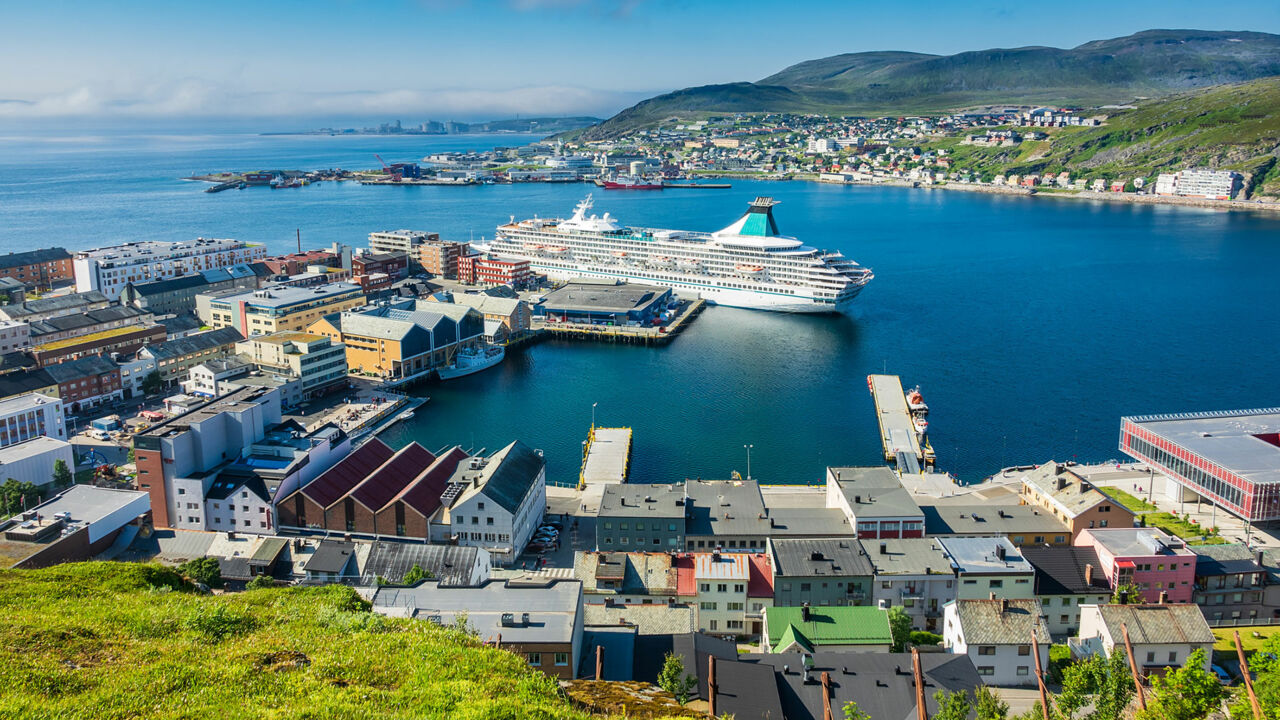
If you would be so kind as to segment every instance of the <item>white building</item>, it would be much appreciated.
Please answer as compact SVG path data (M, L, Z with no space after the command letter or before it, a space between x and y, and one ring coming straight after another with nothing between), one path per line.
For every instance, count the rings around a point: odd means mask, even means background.
M182 391L190 396L215 397L230 391L230 381L248 375L252 370L252 365L246 360L234 356L226 358L212 359L190 368L188 379L181 383Z
M1240 187L1242 178L1239 173L1231 171L1223 171L1200 168L1183 170L1177 173L1159 175L1155 187L1155 193L1159 195L1207 198L1224 200L1234 198Z
M1198 649L1205 651L1204 670L1209 672L1215 637L1198 605L1188 604L1084 605L1081 609L1079 639L1071 641L1073 651L1090 654L1103 653L1110 655L1117 646L1124 648L1123 630L1127 629L1135 662L1140 665L1144 673L1185 666L1192 652Z
M695 599L699 631L720 635L735 636L747 634L746 615L749 599L748 594L751 572L751 553L694 553L691 558L696 591Z
M258 534L267 534L275 531L273 505L269 491L261 478L251 473L238 473L232 468L219 473L205 494L205 515L206 529L214 531L234 531Z
M292 386L286 392L285 404L291 406L346 386L348 369L344 343L334 343L329 337L303 332L281 331L264 335L255 335L236 345L236 351L240 358L253 364L259 371L278 378Z
M542 520L546 505L546 486L545 463L540 453L517 440L488 458L474 457L465 461L450 482L462 485L457 499L447 513L448 532L458 545L482 547L489 551L495 564L510 565L519 556Z
M7 479L11 478L21 482L29 482L37 486L43 486L52 483L54 465L59 458L66 463L68 470L74 471L75 463L72 447L69 442L48 437L38 437L27 441L0 448L0 478Z
M30 393L0 401L0 448L45 436L61 440L67 439L64 410L61 400L37 393Z
M128 397L142 397L145 393L142 388L143 381L151 374L157 371L156 359L142 355L118 360L121 377L121 388Z
M141 283L183 276L202 271L257 261L266 257L266 246L247 244L236 240L198 238L194 240L176 242L144 241L79 252L72 258L77 292L100 291L110 300L116 300L129 283Z
M439 239L439 234L420 231L401 229L402 230L370 232L369 237L369 247L373 253L396 252L408 253L412 256L416 254L417 247L426 242Z
M826 154L838 152L839 148L837 143L834 139L812 137L807 140L806 152L812 154Z
M0 353L6 353L26 348L30 343L30 327L28 323L22 321L2 320L0 324Z
M936 632L941 619L943 606L957 598L958 581L952 570L950 557L937 538L908 538L904 539L869 540L864 543L869 558L875 569L870 604L885 610L900 606L911 617L913 629Z
M1036 685L1035 665L1037 661L1032 646L1033 632L1039 646L1039 662L1042 671L1048 671L1050 634L1042 619L1042 608L1037 600L988 599L984 600L958 600L947 604L944 609L943 644L949 653L969 655L985 685L1001 686Z

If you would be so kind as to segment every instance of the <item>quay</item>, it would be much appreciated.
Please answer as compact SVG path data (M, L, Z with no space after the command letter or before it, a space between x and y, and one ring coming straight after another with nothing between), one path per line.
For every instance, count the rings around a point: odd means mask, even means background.
M706 301L699 298L681 307L672 321L667 325L656 327L635 327L623 325L609 325L578 323L549 323L545 321L534 321L534 329L539 335L558 339L600 341L652 345L665 344L680 334L691 321L703 312L706 306Z
M918 475L933 462L933 452L926 444L922 445L916 431L899 376L891 375L872 374L866 379L875 404L885 460L895 463L900 474Z
M584 444L584 458L579 480L579 489L594 485L625 483L629 472L629 461L632 444L632 431L630 427L616 428L592 427Z

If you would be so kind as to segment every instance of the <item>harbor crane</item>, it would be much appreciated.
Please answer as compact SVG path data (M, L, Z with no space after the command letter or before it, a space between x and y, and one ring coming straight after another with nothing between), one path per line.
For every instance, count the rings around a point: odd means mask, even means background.
M402 175L400 171L394 169L383 160L380 155L375 153L375 157L381 164L384 170L391 178L391 182L400 182L402 178Z

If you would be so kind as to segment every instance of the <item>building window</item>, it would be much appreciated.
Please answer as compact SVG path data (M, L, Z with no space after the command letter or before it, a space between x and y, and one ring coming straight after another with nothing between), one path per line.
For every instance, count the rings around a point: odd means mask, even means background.
M700 603L700 609L703 610L712 611L717 610L717 603L715 602L705 601Z
M541 653L533 652L527 654L528 660L528 664L531 666L541 666Z
M1155 655L1154 651L1150 651L1147 653L1146 660L1149 664L1155 661Z
M977 669L979 676L994 676L994 666L978 666Z
M981 656L995 656L995 646L987 645L979 646L978 653Z
M1026 676L1030 674L1029 666L1018 666L1016 673L1019 676Z
M1029 656L1031 651L1030 645L1018 645L1018 656Z
M554 661L556 666L568 666L568 653L562 652L557 652L554 656Z

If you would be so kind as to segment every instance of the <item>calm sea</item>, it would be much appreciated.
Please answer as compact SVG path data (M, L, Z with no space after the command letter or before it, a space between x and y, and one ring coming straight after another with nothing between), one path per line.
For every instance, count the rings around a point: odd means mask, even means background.
M775 212L783 232L844 252L877 272L848 317L788 316L713 307L666 349L546 342L513 354L501 368L468 378L417 389L432 400L410 421L385 434L394 445L416 439L433 450L451 443L494 449L517 437L546 452L551 482L573 481L594 402L599 424L634 428L633 478L639 482L721 477L746 469L746 445L752 445L751 475L773 482L817 482L827 465L879 463L879 440L865 378L871 372L899 373L908 387L919 384L931 408L931 434L941 468L973 481L1009 465L1057 459L1104 460L1115 457L1121 415L1280 405L1280 217L1257 214L887 188L850 188L798 183L735 182L732 190L597 194L597 208L632 224L710 230L729 224L757 194L782 200ZM435 231L453 239L484 238L510 216L567 214L588 189L581 185L387 188L328 183L295 190L250 189L209 195L181 176L224 169L373 168L377 152L389 162L418 159L434 151L523 144L529 136L371 137L117 134L104 136L0 137L0 250L19 250L58 244L74 250L131 240L231 237L268 244L274 252L293 250L296 229L308 248L338 241L361 245L371 230L409 228Z

